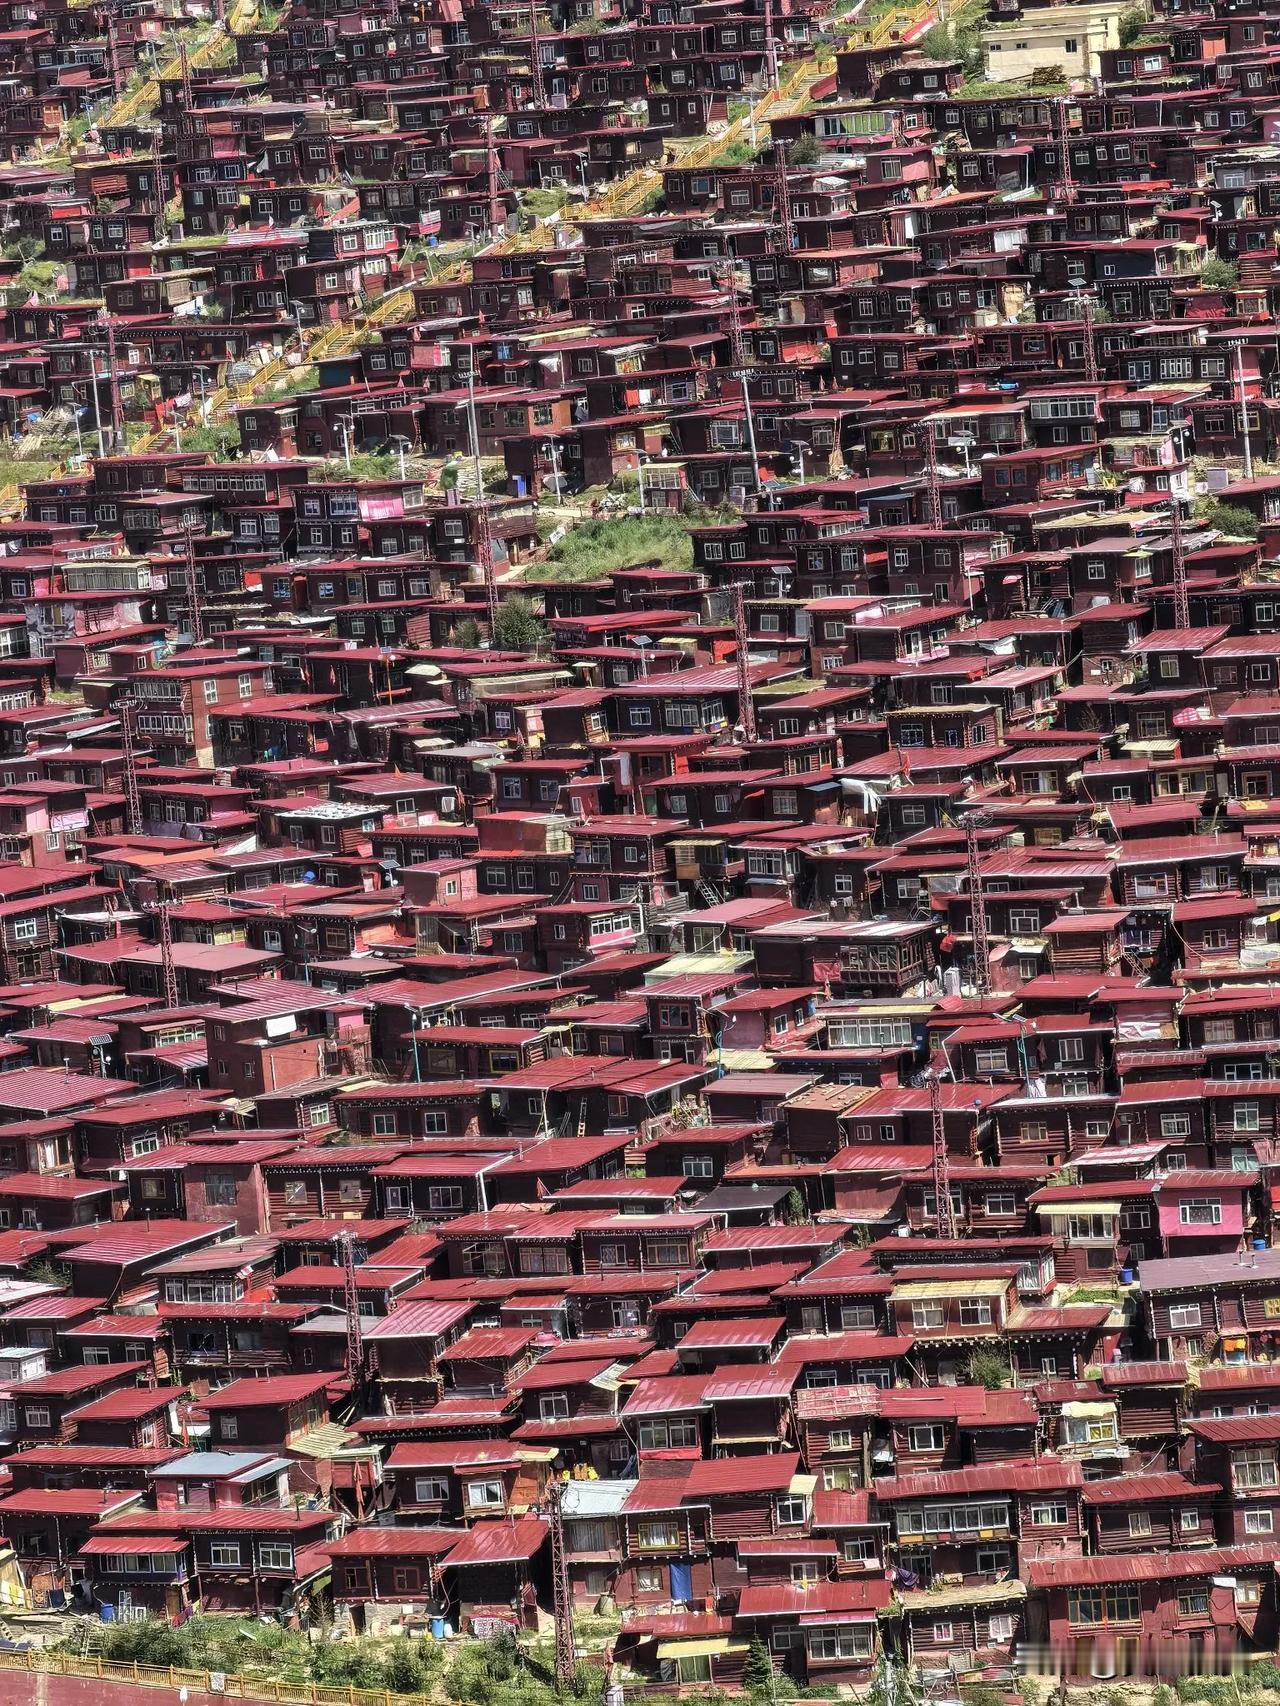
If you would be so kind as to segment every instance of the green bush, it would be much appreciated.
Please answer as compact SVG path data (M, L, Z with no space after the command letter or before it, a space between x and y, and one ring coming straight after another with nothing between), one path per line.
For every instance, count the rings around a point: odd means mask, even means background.
M1239 283L1239 269L1237 265L1215 255L1209 257L1202 268L1199 276L1201 285L1208 288L1223 289L1235 289Z
M526 596L514 594L505 598L497 609L493 627L493 643L498 650L536 653L546 649L549 642L549 634L546 626Z
M1256 540L1259 532L1258 521L1252 512L1245 507L1216 500L1207 500L1196 507L1196 518L1206 525L1224 534L1235 537Z
M995 1348L979 1347L971 1352L968 1359L968 1376L972 1384L982 1386L989 1390L997 1390L1011 1383L1011 1373L1008 1358Z
M1118 20L1119 43L1121 47L1131 47L1146 31L1148 19L1145 9L1140 6L1132 6L1122 11Z

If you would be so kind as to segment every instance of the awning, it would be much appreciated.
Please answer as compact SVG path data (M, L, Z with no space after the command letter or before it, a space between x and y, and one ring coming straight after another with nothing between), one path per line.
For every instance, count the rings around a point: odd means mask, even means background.
M1075 1198L1070 1201L1034 1205L1038 1215L1065 1215L1077 1212L1095 1214L1120 1214L1122 1205L1116 1201L1106 1201L1083 1198Z
M88 1539L79 1549L81 1555L91 1556L114 1555L157 1555L176 1556L185 1551L188 1544L188 1540L161 1536L143 1537L119 1535L115 1536L99 1536Z
M834 1625L860 1624L864 1625L875 1623L874 1613L854 1611L842 1612L815 1612L800 1615L799 1621L800 1627L812 1627Z
M1066 1417L1079 1418L1093 1418L1114 1416L1116 1408L1114 1402L1102 1402L1068 1401L1062 1405L1062 1415Z
M677 1659L721 1655L749 1650L746 1642L733 1642L727 1637L708 1637L699 1639L678 1640L658 1643L655 1655L660 1659Z

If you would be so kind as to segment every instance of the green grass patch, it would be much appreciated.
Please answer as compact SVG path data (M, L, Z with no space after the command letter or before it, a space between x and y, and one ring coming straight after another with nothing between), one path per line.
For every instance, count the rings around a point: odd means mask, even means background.
M575 527L551 549L547 563L530 567L530 578L566 581L598 579L622 569L655 562L668 569L691 569L693 562L693 545L686 525L679 517L650 515L589 520Z

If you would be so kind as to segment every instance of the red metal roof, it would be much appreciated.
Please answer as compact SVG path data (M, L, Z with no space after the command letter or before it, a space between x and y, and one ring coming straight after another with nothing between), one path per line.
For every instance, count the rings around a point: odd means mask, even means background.
M479 1522L448 1552L444 1560L444 1567L449 1568L529 1561L539 1552L547 1539L548 1529L546 1522L538 1517L526 1516L507 1522Z
M798 1471L800 1460L799 1452L782 1451L752 1455L750 1477L744 1477L743 1459L734 1457L698 1461L691 1466L685 1487L684 1498L695 1499L724 1496L748 1498L787 1490Z
M848 1577L835 1581L821 1581L800 1586L783 1584L749 1585L739 1591L738 1618L790 1616L801 1616L807 1621L838 1614L851 1614L869 1620L890 1603L892 1591L887 1577L868 1574L860 1577Z
M201 1405L208 1410L221 1410L237 1408L287 1405L300 1402L321 1392L334 1383L337 1376L331 1373L274 1375L238 1379L201 1399Z
M1171 1581L1192 1578L1206 1578L1246 1569L1260 1569L1270 1574L1275 1568L1275 1546L1259 1544L1180 1551L1100 1556L1087 1558L1058 1557L1028 1561L1027 1578L1029 1587L1043 1591L1109 1583Z

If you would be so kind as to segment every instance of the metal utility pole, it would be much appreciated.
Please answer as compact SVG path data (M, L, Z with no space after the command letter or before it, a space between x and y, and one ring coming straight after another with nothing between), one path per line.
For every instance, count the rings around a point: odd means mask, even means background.
M1244 461L1244 471L1245 479L1251 481L1254 477L1253 462L1243 359L1243 342L1238 340L1235 344L1236 366L1236 375L1239 394Z
M497 153L494 138L494 120L492 111L486 111L485 116L486 169L486 188L488 207L488 230L491 238L496 235L498 226L498 172Z
M205 638L205 631L202 601L198 591L192 528L189 524L184 527L184 549L185 583L189 630L194 643L202 644Z
M1094 304L1092 296L1084 295L1079 298L1081 308L1084 361L1086 382L1091 385L1096 384L1099 377L1093 314Z
M735 639L735 657L739 711L739 722L748 744L756 741L756 725L752 693L748 630L745 611L744 588L742 582L735 582L732 589L732 602Z
M539 0L529 0L529 33L531 70L533 87L534 105L541 110L548 105L546 92L544 70L541 58L540 34L537 14Z
M117 702L121 729L122 767L126 807L126 826L131 835L141 834L142 815L136 763L135 733L133 719L141 701L127 696Z
M745 363L745 346L737 293L736 271L730 259L720 270L720 276L728 291L730 324L729 330L732 362L731 373L741 384L754 487L758 499L761 493L760 469L750 391L751 368Z
M1059 196L1063 203L1068 205L1075 200L1075 189L1070 161L1067 104L1067 97L1059 97L1056 106L1056 129L1060 159Z
M99 457L105 459L107 453L105 436L101 414L101 403L98 384L99 378L96 350L90 348L87 352L89 363L89 393L92 404L95 431L98 442Z
M781 253L790 255L797 246L788 175L788 165L783 145L775 144L778 157L775 169L774 210L776 216L775 237Z
M469 435L477 502L481 502L484 496L483 473L480 452L475 397L475 345L471 344L468 351L467 390L467 411Z
M764 17L766 64L770 85L776 93L779 88L779 76L777 47L774 23L772 0L764 0Z
M346 1371L353 1384L353 1388L363 1380L364 1358L355 1255L355 1238L351 1232L339 1232L333 1237L338 1263L343 1273L344 1309L346 1320Z
M126 439L123 408L118 371L114 322L104 311L103 317L106 335L109 395L113 448L118 454L126 449Z
M161 900L156 902L156 911L158 920L163 989L166 1008L172 1010L179 1006L179 996L176 967L174 959L172 928L170 914L171 901Z
M928 1075L928 1090L932 1130L932 1171L935 1200L935 1232L938 1237L951 1240L957 1235L950 1190L950 1160L947 1146L941 1094L941 1081L937 1070L931 1070Z
M164 171L162 156L162 134L158 127L152 136L152 154L153 188L156 214L163 217L168 198L165 192Z
M932 421L927 420L921 423L924 435L925 485L929 524L936 529L941 529L943 522L940 482L937 459L936 431Z
M110 73L113 95L118 100L122 92L123 86L115 19L109 11L105 20Z
M562 1510L563 1483L555 1479L548 1484L548 1519L550 1535L555 1639L554 1667L556 1684L563 1691L568 1690L576 1680L577 1658Z
M482 496L477 509L477 553L485 590L490 646L496 646L496 624L498 612L498 600L491 523L487 504Z
M1182 527L1181 496L1176 492L1171 490L1172 585L1175 628L1185 630L1191 627L1184 538Z
M989 939L979 863L978 831L989 821L988 813L974 809L965 815L962 826L965 839L967 882L971 908L971 929L975 992L980 997L988 995L992 988Z

